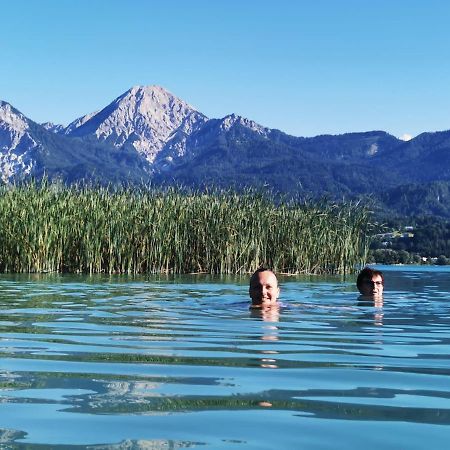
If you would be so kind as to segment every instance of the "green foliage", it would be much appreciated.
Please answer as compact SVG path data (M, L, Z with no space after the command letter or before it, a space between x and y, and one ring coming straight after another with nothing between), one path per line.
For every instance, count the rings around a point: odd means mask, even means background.
M10 187L0 187L0 270L4 272L165 273L188 273L192 272L225 273L251 272L262 265L271 266L275 271L293 273L347 273L353 271L356 265L365 264L368 249L369 212L356 203L333 204L326 203L274 201L261 194L249 192L238 194L230 191L209 193L183 193L173 187L163 190L140 188L113 189L66 186L44 182L39 184L33 183Z
M410 253L404 250L395 250L388 248L390 249L379 249L371 250L369 254L369 262L373 263L386 264L421 264L422 262L420 255L416 254Z
M440 254L450 258L450 221L440 218L432 216L424 216L413 218L408 217L394 218L389 220L381 227L376 231L378 233L403 230L405 226L413 226L412 237L399 237L389 240L387 248L397 252L403 250L411 254L418 254L424 257L428 257L437 258ZM372 251L382 247L381 243L382 239L373 241L371 245Z
M436 260L436 265L446 265L450 264L450 259L447 258L443 255L439 255Z
M450 218L450 181L438 181L431 183L411 184L398 186L379 195L379 199L384 204L383 209L386 211L390 210L399 215L421 216L432 215L435 217Z

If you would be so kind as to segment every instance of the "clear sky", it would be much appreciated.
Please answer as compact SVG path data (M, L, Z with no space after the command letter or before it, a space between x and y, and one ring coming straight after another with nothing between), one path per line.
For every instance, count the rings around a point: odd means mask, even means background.
M397 136L450 129L450 2L443 0L85 0L0 0L1 27L0 50L0 99L7 101L32 120L66 124L78 117L102 108L134 85L161 85L211 118L219 118L234 112L266 126L299 136L309 136L371 130L383 130Z

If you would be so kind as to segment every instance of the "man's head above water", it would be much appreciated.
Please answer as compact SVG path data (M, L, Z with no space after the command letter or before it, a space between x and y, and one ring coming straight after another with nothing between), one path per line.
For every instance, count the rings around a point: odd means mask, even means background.
M357 287L360 293L364 297L382 297L384 288L384 279L383 274L381 271L373 269L367 267L362 269L357 278Z
M252 301L251 308L258 308L276 305L278 304L278 299L280 292L276 275L269 268L261 268L254 272L250 279L249 294Z

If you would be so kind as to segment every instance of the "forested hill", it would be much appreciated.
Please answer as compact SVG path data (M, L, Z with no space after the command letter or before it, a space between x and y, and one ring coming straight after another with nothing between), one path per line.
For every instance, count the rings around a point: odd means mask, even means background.
M440 181L431 183L402 185L380 193L377 198L379 199L379 211L383 217L391 214L395 214L403 216L427 216L427 215L450 219L450 182L446 181Z

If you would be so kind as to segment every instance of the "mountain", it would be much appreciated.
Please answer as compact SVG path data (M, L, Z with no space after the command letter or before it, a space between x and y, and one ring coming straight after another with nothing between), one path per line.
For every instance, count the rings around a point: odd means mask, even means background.
M88 181L100 181L121 182L126 179L137 181L148 178L148 174L143 169L143 161L136 153L127 151L119 152L99 142L86 142L76 138L70 138L51 131L27 118L9 104L2 101L0 105L0 169L3 182L23 180L30 176L41 179L44 175L52 179L60 179L67 182Z
M334 198L350 195L354 192L364 193L373 191L374 187L395 185L382 167L375 172L368 170L367 165L372 163L375 153L386 153L399 142L396 138L383 132L354 133L337 136L321 136L313 138L301 138L288 135L280 131L263 127L248 119L233 114L221 119L211 119L198 130L187 136L184 145L187 150L181 156L173 155L170 141L158 155L154 162L159 171L155 176L156 182L163 183L177 182L189 186L202 187L214 184L221 187L236 186L246 186L269 187L280 192L299 195L326 195Z
M292 136L278 130L265 127L236 114L210 119L163 88L156 86L134 86L102 109L78 118L65 128L49 122L39 125L26 117L6 102L0 102L0 169L3 182L46 175L67 182L95 180L104 183L133 183L150 181L154 184L174 184L200 188L216 186L226 188L254 187L273 190L289 196L358 199L370 199L378 210L390 214L417 214L423 212L450 217L450 208L445 207L450 183L450 131L422 134L406 143L383 131L374 131L336 135L323 135L309 138Z
M70 124L65 131L67 136L88 138L101 141L117 148L132 150L136 151L151 164L159 153L174 132L189 134L208 120L205 116L180 99L176 97L161 87L155 86L136 86L126 92L100 111L80 118Z
M45 128L48 131L52 132L56 134L60 134L64 132L65 128L64 126L59 124L55 124L51 122L46 122L41 124L41 126Z
M417 184L415 183L397 186L382 193L377 197L380 203L378 206L379 214L388 217L394 214L419 216L428 215L450 218L450 181L438 181L434 182Z
M2 180L5 182L19 175L24 176L29 175L35 165L34 155L43 150L43 147L33 134L32 128L33 123L7 102L0 101L0 168Z
M407 180L413 183L441 181L450 180L450 131L440 131L442 132L423 133L411 140L400 144L386 157L377 158L380 164L392 170L398 171L403 180Z
M190 133L175 133L167 142L155 159L154 164L160 170L167 171L191 161L200 154L211 149L215 145L216 141L221 141L229 134L231 130L239 126L242 133L238 138L239 140L268 139L273 130L263 127L250 120L232 114L222 119L212 119L205 122ZM237 137L234 133L232 137Z

